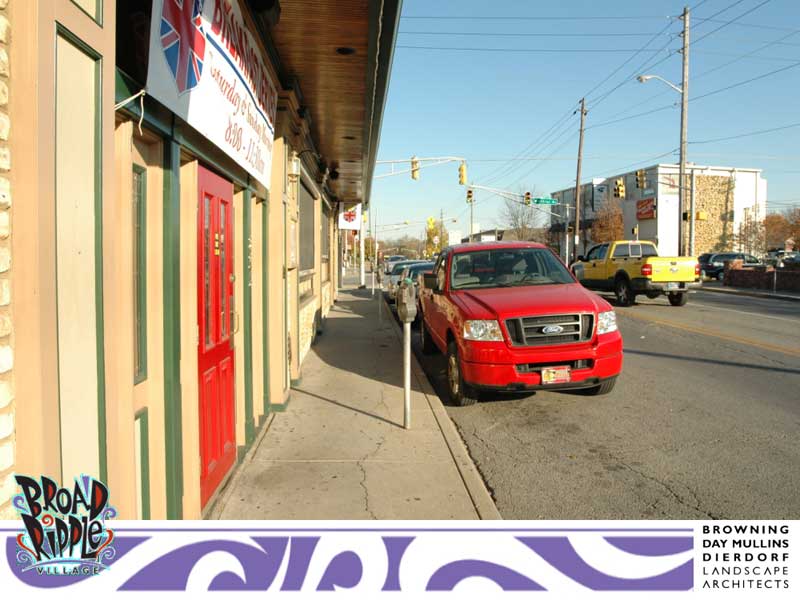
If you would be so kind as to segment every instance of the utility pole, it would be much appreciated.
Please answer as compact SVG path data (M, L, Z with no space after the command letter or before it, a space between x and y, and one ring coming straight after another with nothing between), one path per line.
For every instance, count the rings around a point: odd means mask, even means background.
M681 96L682 94L681 112L680 153L679 182L678 229L678 255L682 256L686 255L683 232L683 216L686 206L686 191L687 187L686 174L686 156L688 116L689 57L690 29L689 7L685 7L682 15L683 21L682 74ZM693 213L689 218L694 219Z
M364 236L365 231L364 224L364 216L362 212L360 221L359 238L360 271L359 288L364 290L365 286L365 272L364 249L365 249ZM364 207L362 206L362 211Z
M439 240L439 251L443 250L442 249L444 240L443 239L444 228L443 209L440 209L440 219L439 236L438 234Z
M580 230L581 196L581 178L582 156L584 135L585 119L586 114L585 105L585 98L582 98L580 109L581 114L579 142L577 164L576 185L575 192L576 214L575 218L574 255L576 258L579 254Z

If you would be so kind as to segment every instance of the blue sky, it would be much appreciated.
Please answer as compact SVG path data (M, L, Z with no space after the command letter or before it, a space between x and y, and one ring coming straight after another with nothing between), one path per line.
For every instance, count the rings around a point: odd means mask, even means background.
M579 114L571 114L586 93L588 110L582 181L662 162L677 162L677 154L646 160L679 148L680 105L604 126L605 122L679 103L680 96L658 80L640 84L630 77L638 67L681 85L680 20L667 17L680 15L685 3L671 0L564 0L556 3L537 0L503 0L491 3L475 0L404 0L378 157L383 160L452 155L467 158L469 181L517 191L530 190L544 195L575 183ZM763 168L768 184L768 202L771 210L800 205L800 127L719 142L693 143L800 123L800 55L800 2L796 0L690 0L691 26L690 83L688 160L700 164ZM443 210L446 217L459 218L453 229L468 230L464 187L458 185L457 163L422 169L420 181L412 181L409 174L375 179L371 194L380 224L421 221ZM474 219L484 228L498 226L502 199L478 193ZM784 71L701 99L696 97L784 67ZM469 51L440 48L545 50L549 52ZM552 160L496 161L521 155L525 157L548 157ZM392 233L419 235L422 224ZM599 87L595 87L628 59L628 63ZM560 20L553 17L588 17L606 18ZM387 173L388 167L377 165L376 174ZM649 47L631 59L635 52L649 43Z

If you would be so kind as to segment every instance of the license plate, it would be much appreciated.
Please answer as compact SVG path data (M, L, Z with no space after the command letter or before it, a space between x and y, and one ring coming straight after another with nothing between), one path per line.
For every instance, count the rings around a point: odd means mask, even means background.
M677 283L671 282L673 283L667 283L664 289L671 290L679 289L679 284Z
M570 382L571 379L570 374L570 369L567 365L562 367L544 368L541 374L542 384L554 384Z

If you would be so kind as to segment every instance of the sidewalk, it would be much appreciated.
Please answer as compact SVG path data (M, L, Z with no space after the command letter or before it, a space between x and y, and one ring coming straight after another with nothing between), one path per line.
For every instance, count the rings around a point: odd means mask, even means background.
M699 291L703 291L726 294L739 295L762 298L767 298L792 301L800 301L800 293L783 291L777 292L772 292L768 290L751 288L745 288L725 286L719 283L705 282Z
M265 434L245 457L211 513L212 518L235 519L500 519L499 515L456 430L412 355L412 405L411 430L403 430L402 348L401 333L383 304L383 322L378 324L379 294L349 286L340 295L326 322L325 329L303 363L300 383L293 388L287 412L274 414Z

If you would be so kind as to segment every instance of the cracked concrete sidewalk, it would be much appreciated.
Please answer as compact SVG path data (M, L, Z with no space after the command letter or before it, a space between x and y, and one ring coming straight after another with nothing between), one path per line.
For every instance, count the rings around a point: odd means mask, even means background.
M401 333L384 304L382 322L378 317L380 291L341 289L338 301L329 314L325 327L303 363L300 382L293 387L287 411L274 414L266 432L238 467L210 515L214 519L497 519L501 518L451 420L412 355L411 430L403 430L402 352Z

